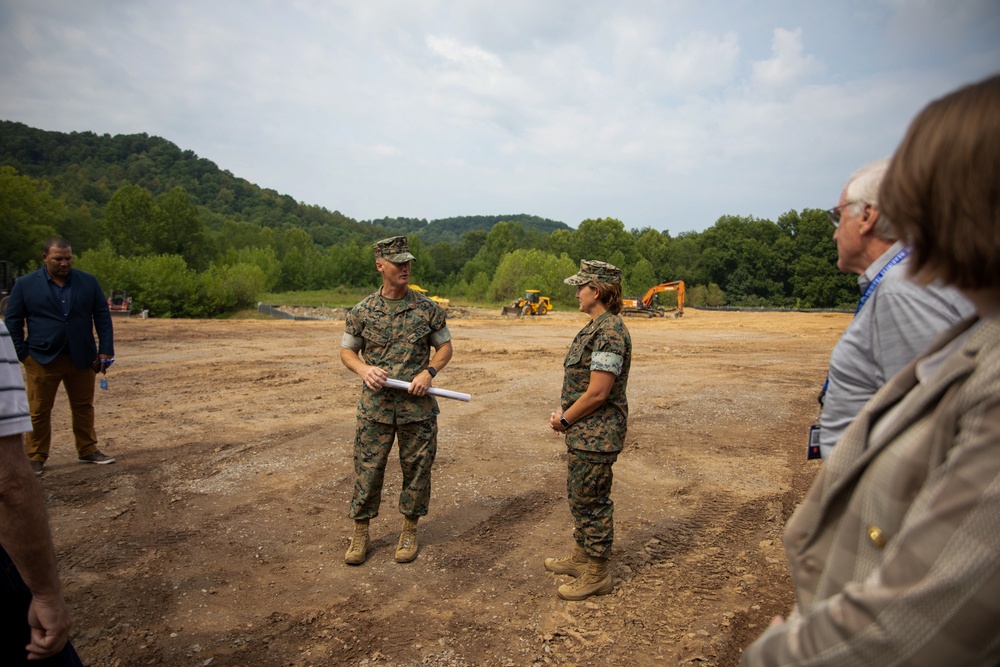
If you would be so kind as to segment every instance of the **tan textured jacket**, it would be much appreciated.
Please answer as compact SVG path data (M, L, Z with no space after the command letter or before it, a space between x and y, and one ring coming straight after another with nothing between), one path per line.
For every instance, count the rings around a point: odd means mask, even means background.
M958 666L1000 664L1000 312L981 321L969 319L955 326L876 394L852 424L786 526L784 540L798 605L786 623L770 629L743 652L742 665L892 666L897 665ZM965 333L972 326L965 340L922 382L917 377L918 364Z

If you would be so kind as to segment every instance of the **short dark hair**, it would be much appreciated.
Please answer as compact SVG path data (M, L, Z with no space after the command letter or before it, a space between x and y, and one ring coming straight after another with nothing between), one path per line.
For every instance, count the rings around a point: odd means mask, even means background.
M610 283L594 281L589 283L597 292L598 299L603 303L608 311L616 315L622 311L621 285L617 283Z
M71 248L69 241L62 237L56 236L47 239L44 244L44 250L45 254L48 254L52 247L61 248Z
M1000 173L1000 74L980 82L966 86L929 104L914 119L892 160L882 186L880 202L883 211L897 228L901 238L911 246L911 272L917 282L928 283L938 280L961 289L986 289L1000 287Z

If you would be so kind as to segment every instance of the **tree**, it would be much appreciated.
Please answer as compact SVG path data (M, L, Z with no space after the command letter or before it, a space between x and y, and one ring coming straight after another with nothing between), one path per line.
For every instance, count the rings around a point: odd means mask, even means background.
M837 268L837 248L832 238L833 230L824 211L817 209L807 209L799 213L790 210L779 218L778 225L791 243L792 250L790 263L792 275L789 279L792 296L797 299L799 307L814 308L849 306L858 300L856 276L842 273Z
M660 232L650 228L646 228L632 233L636 238L636 251L649 262L654 269L656 283L676 280L670 271L668 253L671 239L668 232ZM667 273L660 273L656 269L664 269Z
M725 305L726 301L725 295L718 285L714 283L710 283L706 291L706 305L716 307Z
M667 249L664 265L656 266L658 278L664 281L684 280L686 284L701 284L708 281L701 266L702 242L702 234L695 232L685 232L670 240Z
M654 271L652 263L644 257L636 262L629 270L625 272L625 278L623 286L623 295L629 295L642 296L650 287L659 284Z
M207 258L203 253L204 244L202 226L198 209L191 201L185 188L178 186L168 192L157 197L155 203L153 236L154 235L153 249L156 254L176 254L184 257L187 263L196 268L207 264Z
M379 275L375 270L373 250L367 243L358 242L341 246L333 246L327 250L327 260L332 270L327 288L339 285L357 287L373 286L379 283Z
M157 212L153 196L147 189L134 185L125 185L115 193L105 208L104 226L106 236L115 251L126 258L152 254L157 242Z
M566 254L559 257L545 251L534 249L526 250L522 249L506 254L500 262L489 288L489 295L492 300L506 302L522 294L527 289L537 289L554 301L560 301L565 304L572 299L574 288L565 284L563 278L576 273L576 265Z
M638 254L635 248L635 238L625 230L622 221L611 218L584 220L573 235L572 245L574 258L578 260L583 259L590 259L610 262L615 252L621 252L624 264L632 265L638 258Z
M237 250L229 250L219 264L225 266L247 265L256 267L260 270L262 278L261 291L270 291L274 289L281 277L281 265L273 248L269 247L245 247Z
M0 246L3 250L3 260L11 261L20 273L26 271L30 262L40 260L45 239L58 235L57 228L67 218L67 211L63 202L53 197L49 183L19 175L13 167L3 166L0 170Z
M775 251L775 246L781 234L780 229L772 222L751 217L723 216L702 235L703 251L698 265L707 274L708 282L714 282L722 286L730 302L739 305L757 305L764 302L776 305L784 305L786 279L789 273L789 268Z
M484 272L480 272L475 275L469 286L467 293L468 298L475 301L485 301L487 298L487 294L490 289L490 277Z
M266 279L260 267L252 264L237 263L232 265L216 264L200 275L202 296L210 313L224 313L235 309L252 307L257 303L258 295L264 291Z

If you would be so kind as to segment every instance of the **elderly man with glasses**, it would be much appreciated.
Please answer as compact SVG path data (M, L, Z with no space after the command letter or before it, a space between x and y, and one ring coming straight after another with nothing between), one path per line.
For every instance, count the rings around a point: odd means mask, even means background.
M835 347L831 356L827 378L820 396L822 413L810 439L810 456L814 458L817 447L822 458L828 457L839 439L861 409L880 387L928 346L938 334L974 312L972 305L955 289L936 286L923 287L907 280L905 268L908 250L878 206L879 189L890 160L882 159L865 165L852 175L842 193L837 206L826 211L835 229L833 237L838 249L838 268L845 273L857 273L861 296L854 317Z

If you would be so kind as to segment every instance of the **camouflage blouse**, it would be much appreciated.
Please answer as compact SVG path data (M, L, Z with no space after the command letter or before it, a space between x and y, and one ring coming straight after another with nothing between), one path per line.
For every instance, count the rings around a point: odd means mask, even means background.
M385 370L391 378L409 382L428 366L431 346L437 347L451 340L451 335L446 325L446 315L440 307L424 295L408 290L399 305L390 304L379 292L371 294L348 312L342 346L357 351L365 363ZM372 390L362 383L362 392L358 406L358 416L371 421L402 424L422 421L434 417L439 411L436 399L429 395L418 397L401 390L384 387L378 390Z
M578 333L569 349L564 362L565 372L561 398L561 404L564 411L580 398L589 385L591 370L610 372L617 376L607 399L596 411L572 424L566 432L566 443L569 448L589 451L620 452L623 447L627 429L628 407L626 393L631 357L631 336L620 316L606 312L588 324Z

